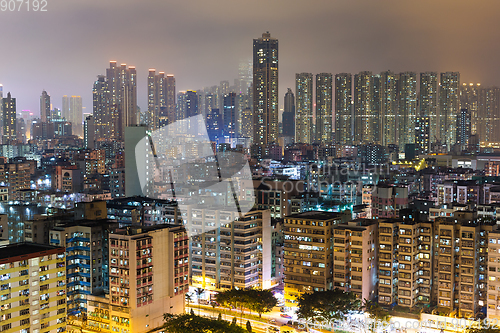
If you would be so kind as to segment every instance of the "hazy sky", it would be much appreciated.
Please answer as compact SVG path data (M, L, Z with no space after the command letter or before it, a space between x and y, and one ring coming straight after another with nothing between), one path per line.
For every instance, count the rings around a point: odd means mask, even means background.
M0 83L4 85L4 96L8 90L17 98L18 110L28 109L39 113L39 97L43 88L50 93L54 107L61 107L61 96L66 95L81 95L86 112L92 111L92 84L98 74L104 74L110 60L136 66L138 73L138 100L142 111L147 108L146 83L148 68L175 74L178 90L195 89L217 84L222 80L233 81L237 76L238 62L252 59L252 38L258 38L266 29L279 40L280 105L288 86L294 90L294 78L296 72L350 72L354 73L364 70L379 72L384 70L403 71L460 71L463 82L480 82L484 85L500 85L500 0L299 0L135 0L47 0L47 12L27 12L25 6L18 12L0 11Z

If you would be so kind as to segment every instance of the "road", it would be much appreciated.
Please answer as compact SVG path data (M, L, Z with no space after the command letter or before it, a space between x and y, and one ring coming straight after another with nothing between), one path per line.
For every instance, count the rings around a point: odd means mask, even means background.
M279 317L279 314L278 314L277 325L274 325L251 319L245 318L242 319L240 311L234 310L230 311L233 313L226 313L229 311L227 309L216 307L215 312L212 310L201 308L201 309L195 305L191 306L186 306L186 312L190 312L193 308L194 314L209 317L216 319L218 317L218 313L221 312L222 314L222 318L227 321L232 321L235 316L238 324L243 327L246 327L246 323L249 319L252 326L252 330L259 332L268 332L268 327L273 326L279 329L279 326L285 324L289 319ZM267 321L272 318L277 319L271 315L276 313L275 311L271 312L271 313L262 315L261 317ZM248 310L244 313L248 314ZM278 308L277 312L280 313Z

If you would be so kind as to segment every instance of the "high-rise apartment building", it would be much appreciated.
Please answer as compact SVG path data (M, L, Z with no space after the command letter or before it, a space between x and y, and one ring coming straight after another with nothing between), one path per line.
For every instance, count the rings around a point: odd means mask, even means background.
M398 144L396 121L397 111L397 84L398 76L391 71L387 71L380 73L379 88L380 93L378 101L380 107L379 111L380 121L380 130L379 128L380 141L383 146L387 146L390 144Z
M267 289L277 282L272 280L271 272L272 248L272 232L270 210L253 210L240 217L237 212L225 211L223 207L219 209L199 209L188 207L185 213L187 224L193 228L198 228L190 243L192 279L192 285L212 291L236 288L240 289L249 288ZM212 225L220 225L220 228L213 229Z
M419 154L426 155L430 153L430 147L431 142L430 137L430 116L420 116L416 118L415 127L415 145L416 153Z
M296 76L296 119L295 142L310 144L314 142L313 103L313 75L310 73L297 73Z
M477 89L478 107L478 115L476 123L477 129L477 133L480 137L480 141L499 142L500 140L500 117L498 116L500 113L500 88L496 87L492 87L488 88L484 87Z
M166 97L166 116L168 119L168 124L173 123L176 119L176 82L175 78L173 74L167 74L165 81L166 87L165 91ZM167 122L160 117L160 123L167 124Z
M164 72L160 72L157 76L155 73L155 69L149 69L148 80L148 128L151 130L155 130L159 128L159 121L160 107L165 106L165 91L164 78L165 80Z
M65 94L62 98L62 106L61 115L67 120L71 119L70 118L70 98L66 95Z
M111 61L110 66L106 71L106 76L98 76L98 80L94 83L93 96L93 113L95 122L96 140L114 140L123 141L125 127L137 124L137 95L136 72L135 67L131 66L127 68L126 64L117 65L116 61Z
M303 293L308 292L330 290L333 288L333 274L332 265L334 252L333 251L333 226L342 222L342 214L312 211L295 214L285 217L283 230L284 236L284 263L285 287L284 294L286 307L296 307L298 300Z
M337 225L333 227L333 288L339 288L345 291L352 291L359 300L374 300L376 295L375 292L375 287L377 283L377 260L378 256L377 237L377 221L369 219L356 219L344 224Z
M226 95L223 99L223 127L224 135L232 139L238 137L239 134L237 130L237 126L239 122L237 109L238 110L237 96L235 92L231 92Z
M449 149L455 143L456 135L456 121L459 111L459 94L460 74L457 72L447 72L445 73L441 73L440 77L439 100L439 135L441 143L447 145Z
M163 317L164 313L175 314L184 313L184 299L189 287L189 243L187 234L182 226L160 225L150 227L130 227L125 230L119 230L109 236L109 270L110 294L105 296L88 296L89 303L88 308L87 325L98 329L102 332L112 332L143 333L148 332L153 328L161 326L164 322Z
M93 88L93 112L95 135L95 140L98 141L105 140L111 137L113 132L112 127L112 117L110 105L108 84L104 75L100 75L94 83Z
M432 222L418 222L411 219L380 219L378 223L378 274L379 278L378 297L379 304L388 306L395 303L403 307L412 307L418 304L428 304L432 301L433 288L434 256L433 239L434 231Z
M332 73L321 73L316 75L316 137L315 141L322 144L330 144L333 140L333 130L332 126L333 116L333 85Z
M364 71L359 73L354 76L354 126L354 143L362 143L366 142L377 143L379 142L379 114L374 108L374 78L371 72Z
M295 136L295 98L292 91L289 87L287 91L284 98L284 110L282 116L283 130L282 135L294 138Z
M15 140L17 136L16 133L17 128L16 127L16 98L12 98L11 93L7 92L7 97L2 99L2 107L3 115L2 113L3 127L3 131L2 144L10 144L10 141Z
M42 122L50 122L51 120L51 113L50 108L51 110L50 96L44 89L40 97L40 115Z
M91 294L109 292L109 252L108 243L109 223L105 220L99 220L93 221L87 220L78 222L69 222L60 224L49 231L49 238L51 245L61 246L66 249L67 287L67 311L69 315L81 316L82 313L86 313L88 304L87 299L87 295ZM106 216L106 203L104 201L93 203L88 203L86 205L100 207L101 215ZM118 227L118 223L115 223L114 228Z
M335 75L335 141L342 146L353 144L353 130L352 123L353 125L352 108L352 75L349 73L341 73Z
M471 135L471 114L467 108L462 108L457 116L456 127L456 144L459 145L460 149L463 150L467 149Z
M278 39L272 38L270 32L262 33L262 37L253 40L253 111L254 122L253 129L254 130L253 141L254 145L264 146L277 142L279 133L278 126Z
M415 143L415 134L417 110L417 75L413 72L405 72L399 74L398 89L397 88L398 96L398 107L396 112L398 132L397 136L398 138L396 142L399 145L400 151L404 150L406 144L411 144Z
M426 124L425 118L428 117L428 129L421 128L421 131L428 132L429 138L429 143L433 143L439 140L439 130L438 126L439 122L438 115L438 77L436 72L425 72L420 74L419 104L419 118L424 120L419 122L424 125Z
M488 286L487 297L487 317L491 320L496 320L500 319L500 231L497 230L489 233L488 238L488 264L487 262L488 270L488 278L486 282Z
M81 96L71 96L70 101L70 119L66 119L72 123L72 129L73 135L81 136L83 135L82 126L82 118L83 114L82 109L82 100Z
M0 327L2 332L15 333L42 332L64 332L66 328L66 268L64 248L30 243L17 243L0 248L0 274L2 309Z
M476 84L472 83L466 84L468 83L463 83L460 87L459 91L460 97L460 110L464 109L468 110L471 116L471 134L477 134L478 118L478 111L479 107L478 102L478 92L481 88L479 83Z
M82 111L82 100L81 96L73 96L69 97L65 94L62 98L62 112L61 114L63 118L72 123L72 129L73 135L83 136L82 119L83 114Z
M95 147L95 130L94 119L92 115L90 115L86 117L84 124L84 147L88 149L94 149Z
M163 72L156 73L155 69L150 69L148 76L148 126L150 130L155 130L161 127L169 124L175 122L175 79L173 75L167 75Z

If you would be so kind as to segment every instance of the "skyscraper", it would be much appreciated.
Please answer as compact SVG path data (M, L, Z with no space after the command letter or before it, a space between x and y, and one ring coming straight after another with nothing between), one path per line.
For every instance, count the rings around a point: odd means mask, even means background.
M244 62L240 62L238 72L238 91L236 92L246 94L251 86L252 82L252 62L250 61L246 61Z
M284 98L284 111L282 115L283 131L283 136L289 136L293 138L295 137L295 98L292 91L289 87L287 91Z
M430 143L433 143L439 140L438 117L438 88L437 73L433 72L426 72L424 73L420 73L420 86L419 109L419 117L423 119L420 121L421 127L428 123L429 129L424 131L428 133ZM426 117L428 117L428 121L424 121Z
M51 118L50 107L50 95L44 90L43 89L40 99L40 114L42 122L50 122Z
M223 127L224 135L235 139L238 135L236 127L239 120L237 116L237 108L236 93L232 92L224 96L223 109Z
M186 91L180 91L177 96L176 113L176 118L177 120L181 120L187 117L186 108Z
M305 143L310 144L314 142L313 131L313 75L310 73L296 73L296 126L295 141L298 143Z
M131 66L127 68L126 64L117 65L116 61L111 61L110 66L106 71L106 75L109 92L109 106L111 109L111 116L112 120L109 139L124 141L124 130L126 126L136 125L137 118L136 114L137 110L137 98L136 75L136 71L135 67Z
M354 130L355 138L355 143L371 142L374 143L379 142L378 130L379 118L378 113L374 111L374 88L372 72L367 71L359 73L354 76L354 110L355 126Z
M410 144L415 143L415 129L417 109L417 80L416 73L412 72L399 73L398 90L398 100L399 106L397 114L398 134L398 138L397 142L399 145L400 151L404 150L406 144Z
M2 104L3 116L2 114L3 122L3 137L2 144L10 144L11 140L16 140L17 137L16 132L16 98L12 98L10 92L8 92L7 97L2 99Z
M155 73L155 69L149 69L148 80L148 128L151 130L155 130L159 128L159 121L160 107L164 107L166 105L165 100L165 93L164 86L165 88L164 80L165 82L164 72L159 72L158 76Z
M380 136L380 141L383 146L387 146L390 144L396 144L397 142L396 112L397 104L396 95L397 81L397 77L392 71L388 71L380 73L380 131L379 129Z
M62 98L62 117L69 121L70 117L70 100L68 96L66 95L65 94Z
M352 104L351 106L352 98L352 75L349 73L340 73L335 76L335 141L341 145L352 145L353 141L352 124Z
M440 78L439 101L439 135L441 143L446 144L450 148L455 143L456 135L456 122L459 111L459 92L460 74L457 72L447 72L445 73L441 73Z
M82 100L81 96L71 96L70 101L70 107L69 118L66 119L72 123L73 135L83 136L82 125Z
M194 116L200 114L198 106L198 97L195 91L188 90L186 93L185 102L185 116L186 118Z
M110 107L109 90L107 81L105 75L100 75L94 83L93 88L93 113L95 133L95 141L101 140L110 139L112 138L113 130L112 131L113 124L112 111Z
M332 118L333 107L332 102L332 73L321 73L316 75L316 142L325 144L326 143L332 143L333 139Z
M257 145L262 146L277 142L279 132L278 127L278 40L271 37L270 32L262 33L262 37L253 40L253 85L254 139L253 143Z
M90 115L86 117L84 124L84 147L88 149L94 149L95 147L95 142L94 138L95 136L95 132L94 119L92 115Z
M93 107L96 135L96 140L113 140L124 141L124 130L126 126L136 125L137 121L137 100L136 71L135 67L131 66L127 68L127 64L121 64L121 66L117 66L116 61L111 61L110 66L106 71L106 76L98 76L98 80L94 82L93 97Z
M472 83L469 84L463 83L459 90L460 100L460 109L467 109L470 114L471 118L471 130L472 134L477 134L478 111L478 92L481 88L479 82L477 85Z
M174 75L170 74L167 74L165 82L166 84L166 111L168 119L168 124L172 123L172 122L176 121L176 91L175 93L176 86L176 81Z
M466 108L462 108L459 113L457 117L456 128L457 126L456 139L456 144L459 145L461 150L467 149L469 141L471 134L471 114Z
M155 69L150 69L148 76L148 126L150 130L155 130L161 127L169 124L175 121L176 117L175 106L175 79L173 75L169 75L165 76L164 72L155 73Z

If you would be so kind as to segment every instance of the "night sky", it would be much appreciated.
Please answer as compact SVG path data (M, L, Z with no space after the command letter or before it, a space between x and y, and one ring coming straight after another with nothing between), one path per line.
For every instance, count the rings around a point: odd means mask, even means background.
M407 1L361 0L230 0L118 0L48 0L47 12L26 12L26 6L19 12L0 12L1 45L0 50L0 83L4 85L4 97L9 90L17 99L18 111L29 109L39 114L39 97L43 88L51 94L53 106L60 108L62 95L82 95L86 113L92 110L92 84L98 74L104 74L110 60L136 66L138 73L138 102L143 111L147 109L146 82L148 69L152 68L176 75L177 90L198 89L236 78L239 62L252 59L252 40L267 30L279 40L280 106L287 87L294 89L295 72L330 73L369 71L460 71L462 82L480 82L484 85L500 85L500 0L411 0Z

